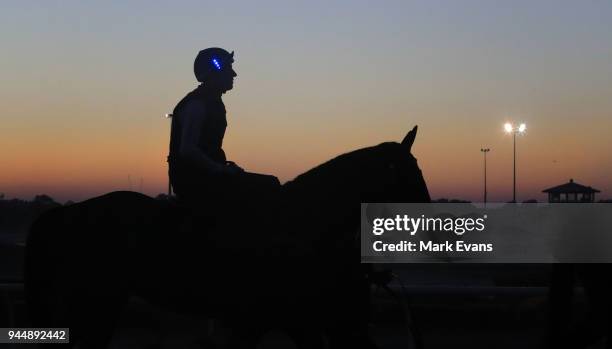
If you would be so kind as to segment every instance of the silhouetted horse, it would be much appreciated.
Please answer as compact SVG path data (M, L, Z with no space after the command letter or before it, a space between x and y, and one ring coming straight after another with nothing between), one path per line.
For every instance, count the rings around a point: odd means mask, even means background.
M369 293L364 267L359 262L359 240L360 202L429 202L429 194L416 160L410 152L416 133L416 126L401 143L390 142L344 154L305 173L284 185L280 198L253 198L252 202L241 202L218 217L187 214L181 208L132 192L114 192L76 204L48 211L33 224L27 242L25 288L33 325L39 327L70 327L72 340L85 348L103 348L107 346L118 314L130 296L138 296L154 304L178 311L202 314L221 319L254 340L263 331L272 327L285 329L299 346L319 346L310 333L326 333L332 347L349 345L354 348L370 346L366 333Z

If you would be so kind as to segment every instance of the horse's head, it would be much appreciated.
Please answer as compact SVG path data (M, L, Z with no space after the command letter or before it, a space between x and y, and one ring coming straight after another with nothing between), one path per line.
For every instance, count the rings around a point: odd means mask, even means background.
M374 146L353 151L339 156L310 170L284 185L284 194L295 202L308 207L304 212L315 215L316 229L308 229L309 234L316 230L326 235L329 231L339 232L337 244L329 244L325 246L346 246L346 241L356 241L355 248L359 249L359 234L352 230L351 226L360 222L351 215L359 215L359 210L355 210L357 203L429 202L430 198L426 184L416 159L410 152L418 131L415 126L401 142L387 142ZM338 249L332 249L332 255L337 257ZM373 209L385 205L372 205ZM377 212L372 212L368 212L379 216ZM355 252L349 248L348 253ZM319 241L330 242L324 239Z
M363 188L361 202L429 202L430 198L426 184L416 159L411 153L411 149L417 135L417 125L404 137L401 143L393 142L382 143L363 155L368 157L362 162L363 166L360 176L363 182Z

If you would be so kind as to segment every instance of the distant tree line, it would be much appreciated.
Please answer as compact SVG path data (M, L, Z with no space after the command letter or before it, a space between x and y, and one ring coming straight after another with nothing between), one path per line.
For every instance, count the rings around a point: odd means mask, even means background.
M435 203L471 203L471 201L469 201L458 199L454 199L440 198L438 199L434 199L430 202Z
M41 214L45 211L52 208L62 206L62 204L57 202L51 197L45 194L37 195L30 201L19 199L6 199L4 194L0 192L0 234L5 232L20 233L26 232L32 222ZM441 198L431 201L437 203L470 203L470 201L454 199ZM159 200L171 200L172 197L165 194L158 194L155 198ZM601 203L612 203L612 199L606 199L598 201ZM63 205L70 205L75 202L67 201ZM528 200L524 202L538 202L535 200Z
M48 195L43 194L35 196L33 200L29 201L18 199L5 199L5 194L0 194L0 233L8 232L17 233L24 232L28 228L30 223L43 212L47 210L61 205Z

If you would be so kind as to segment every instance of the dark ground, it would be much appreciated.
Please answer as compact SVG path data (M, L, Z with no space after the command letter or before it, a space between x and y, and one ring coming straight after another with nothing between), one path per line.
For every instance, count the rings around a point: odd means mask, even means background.
M375 297L375 317L369 331L381 348L413 348L413 330L421 334L425 348L543 348L545 343L547 318L547 278L549 267L544 265L439 265L410 265L396 271L403 284L395 282L392 287L405 303L414 321L414 326L408 327L401 317L403 305L383 290L373 290ZM222 344L228 338L227 330L217 323L204 318L194 318L171 313L153 307L141 300L134 298L125 310L113 338L112 348L205 348L195 342L203 342L209 333L209 340ZM5 240L0 246L0 327L18 327L27 325L21 280L23 248ZM267 334L259 347L293 347L292 343L278 330ZM575 305L578 309L582 308L583 299L579 296ZM13 348L27 348L32 346L20 345Z

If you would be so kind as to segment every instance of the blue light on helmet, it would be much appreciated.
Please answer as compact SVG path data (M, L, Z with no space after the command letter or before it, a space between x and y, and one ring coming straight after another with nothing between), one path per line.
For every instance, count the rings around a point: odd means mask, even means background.
M215 66L218 70L221 70L221 66L216 58L213 58L212 61Z

